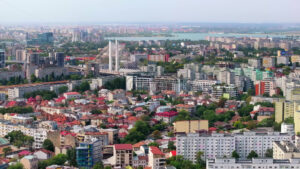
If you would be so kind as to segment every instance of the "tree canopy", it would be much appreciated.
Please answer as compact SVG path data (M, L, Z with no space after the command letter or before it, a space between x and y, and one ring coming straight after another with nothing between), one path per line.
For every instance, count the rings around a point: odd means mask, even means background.
M54 146L51 140L47 139L45 140L44 141L42 147L47 150L54 152L55 147Z
M34 141L34 138L30 136L25 135L20 131L11 131L13 132L9 132L5 137L5 138L9 139L10 143L13 144L13 145L18 147L27 146L31 147Z

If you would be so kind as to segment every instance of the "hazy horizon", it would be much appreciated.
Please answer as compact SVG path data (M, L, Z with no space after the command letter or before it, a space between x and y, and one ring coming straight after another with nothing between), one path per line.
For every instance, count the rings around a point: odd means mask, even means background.
M296 23L300 23L300 0L208 0L108 0L28 0L0 0L0 6L2 7L0 11L0 24L7 23L68 23L72 24L99 23L107 24L120 23L189 23L228 23L273 24Z

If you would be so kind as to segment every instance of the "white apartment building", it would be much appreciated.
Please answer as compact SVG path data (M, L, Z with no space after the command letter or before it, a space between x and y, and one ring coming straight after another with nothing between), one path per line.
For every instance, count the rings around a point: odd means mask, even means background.
M287 159L296 158L300 158L300 153L299 149L295 144L290 141L284 141L278 142L280 141L277 141L273 142L273 158L276 159Z
M268 149L272 149L274 140L275 141L285 141L292 140L292 135L291 135L284 133L275 132L261 133L249 132L246 132L237 134L234 135L235 139L236 151L242 158L246 158L248 155L252 150L256 152L257 153L259 157L264 157L267 150Z
M178 78L182 78L192 80L196 79L195 78L195 71L191 70L193 69L183 68L185 69L179 69L177 72L177 76Z
M213 87L213 85L217 84L217 81L215 80L195 80L193 81L189 81L188 84L190 84L192 90L195 91L211 91Z
M165 155L165 154L161 152L159 148L152 146L150 146L149 149L149 156L148 161L149 159L148 166L151 167L153 169L165 169L166 160Z
M283 133L294 134L295 130L294 132L294 125L292 124L288 124L283 122L281 125L281 133Z
M222 83L229 84L227 85L234 84L235 80L235 74L234 72L226 71L220 71L218 75L218 80Z
M21 125L17 125L13 124L8 121L1 120L0 123L0 137L4 137L6 135L10 132L15 131L20 131L26 135L31 136L33 137L35 141L33 145L34 148L42 148L42 145L45 139L47 139L47 130L43 129L32 128Z
M265 158L254 158L251 160L238 160L231 158L225 159L227 158L220 158L222 159L217 159L207 160L206 165L206 169L284 169L299 169L300 167L300 159L299 159L277 160Z
M210 159L227 157L231 157L232 153L235 149L241 158L246 158L252 150L256 152L260 157L264 157L267 149L272 149L274 141L283 141L292 140L292 136L285 133L273 132L266 133L246 132L243 133L233 134L222 134L218 133L208 134L190 133L186 135L177 135L176 140L177 154L182 156L190 160L195 162L197 152L202 151L204 154L204 159Z
M214 133L210 135L206 134L190 133L189 134L181 136L179 134L176 138L177 155L181 155L185 158L190 160L194 162L196 162L196 156L199 151L203 152L204 159L212 159L216 157L222 157L224 156L231 157L232 152L235 150L235 138L231 135L226 135L222 134Z
M44 82L46 83L32 84L20 85L20 87L9 88L7 89L8 95L8 99L11 100L18 98L23 98L24 94L27 93L36 91L41 90L47 90L54 91L61 86L65 86L66 82ZM56 87L53 87L54 86Z

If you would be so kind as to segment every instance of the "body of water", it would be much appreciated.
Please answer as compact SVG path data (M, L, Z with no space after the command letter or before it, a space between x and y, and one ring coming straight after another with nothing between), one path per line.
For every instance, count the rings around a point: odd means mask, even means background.
M172 37L130 37L108 37L104 39L111 40L116 40L114 39L125 41L143 41L155 40L153 41L160 40L180 40L187 39L195 41L198 40L206 40L204 39L208 36L215 37L262 37L260 38L267 37L286 37L285 35L269 34L244 34L226 33L174 33Z

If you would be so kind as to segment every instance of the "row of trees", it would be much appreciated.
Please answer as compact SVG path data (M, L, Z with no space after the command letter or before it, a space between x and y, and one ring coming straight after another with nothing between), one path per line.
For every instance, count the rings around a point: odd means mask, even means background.
M170 158L167 159L166 163L173 166L177 169L204 169L206 164L204 160L202 159L203 153L201 151L196 154L196 162L194 163L191 161L184 159L183 156L177 155L179 156L174 156Z
M44 90L37 90L39 91L35 91L27 93L24 94L24 97L28 99L28 98L32 97L36 97L37 95L41 96L44 100L50 100L56 97L57 97L57 95L54 91Z
M249 154L248 153L247 159L257 158L258 156L258 154L256 152L252 150ZM266 154L265 152L265 157L272 158L273 156L273 150L271 149L267 149ZM237 159L240 158L240 155L235 151L232 152L232 157Z
M30 78L31 78L31 82L33 83L44 82L59 81L64 80L80 80L84 78L83 76L75 74L73 75L66 75L62 74L59 76L55 76L54 72L53 71L50 75L46 75L46 76L42 78L37 78L33 73Z
M22 114L31 113L33 112L33 108L32 107L28 107L14 106L15 107L1 108L0 107L0 112L1 114L12 113Z

